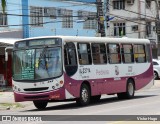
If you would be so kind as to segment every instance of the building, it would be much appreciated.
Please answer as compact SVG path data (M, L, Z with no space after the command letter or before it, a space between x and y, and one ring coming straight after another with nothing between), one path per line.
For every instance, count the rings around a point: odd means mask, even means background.
M112 19L107 22L107 36L114 37L121 37L126 36L132 38L146 38L151 40L152 41L156 42L156 29L155 25L156 15L156 6L155 1L149 0L108 0L109 3L108 4L109 11L107 14L109 19L110 18Z
M87 20L89 19L86 17L93 16L97 17L96 16L96 8L95 4L86 3L82 2L71 1L47 0L22 0L22 8L23 18L22 16L23 24L23 34L24 38L31 37L39 36L54 35L62 35L83 36L95 36L97 27L96 24L96 17L94 20ZM83 20L84 22L81 21Z

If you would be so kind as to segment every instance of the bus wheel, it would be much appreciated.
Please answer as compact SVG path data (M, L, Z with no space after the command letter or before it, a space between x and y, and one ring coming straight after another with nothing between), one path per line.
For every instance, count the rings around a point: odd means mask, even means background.
M92 103L97 102L100 100L101 96L102 95L98 95L94 96L91 96L91 101Z
M122 93L118 93L117 95L119 99L130 99L134 97L135 89L133 80L128 80L127 83L126 92Z
M79 97L76 101L78 105L83 106L88 105L90 101L90 92L89 88L86 84L82 84L80 92L80 99Z
M34 104L36 108L41 110L46 108L46 107L48 103L47 101L33 101Z

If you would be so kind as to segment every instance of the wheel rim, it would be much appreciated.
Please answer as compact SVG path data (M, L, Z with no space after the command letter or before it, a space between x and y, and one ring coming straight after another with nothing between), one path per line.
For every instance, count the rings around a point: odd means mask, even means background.
M129 83L128 86L128 92L131 97L134 93L134 87L132 83Z
M85 89L82 89L82 100L85 102L89 101L88 100L88 93L87 89L83 88Z

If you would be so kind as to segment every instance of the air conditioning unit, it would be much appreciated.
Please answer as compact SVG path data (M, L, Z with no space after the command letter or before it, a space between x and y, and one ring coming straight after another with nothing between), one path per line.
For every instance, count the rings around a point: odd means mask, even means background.
M62 16L65 15L65 9L57 9L57 14L58 16Z
M130 28L132 28L132 31L138 31L138 25L134 25Z
M134 4L134 0L126 0L127 2L127 4L132 5Z
M57 14L56 11L58 11L54 8L50 8L49 11L50 18L55 19L56 19Z
M44 16L48 16L49 17L50 16L50 12L49 8L45 7L47 8L44 8Z

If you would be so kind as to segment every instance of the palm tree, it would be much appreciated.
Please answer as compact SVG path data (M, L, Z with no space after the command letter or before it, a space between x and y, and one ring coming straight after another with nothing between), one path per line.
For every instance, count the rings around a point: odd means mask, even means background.
M3 13L5 12L6 2L6 0L1 0L1 4Z

